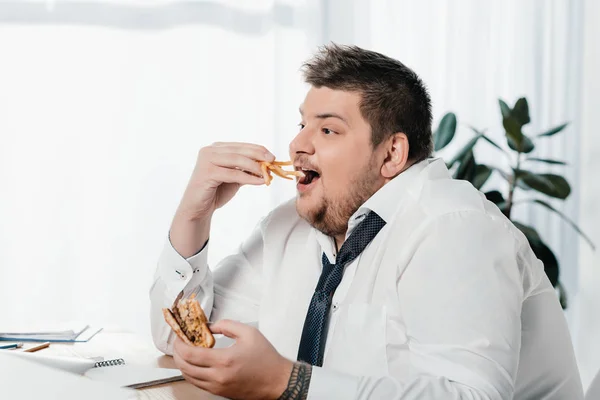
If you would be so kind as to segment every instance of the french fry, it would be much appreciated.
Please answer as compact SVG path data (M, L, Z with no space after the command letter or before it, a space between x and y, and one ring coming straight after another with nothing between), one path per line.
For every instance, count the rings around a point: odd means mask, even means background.
M294 179L288 176L287 175L288 171L283 170L282 168L276 165L271 165L271 166L270 170L275 174L285 179L292 180Z
M301 171L285 171L288 176L304 177L306 175Z
M300 171L287 171L280 167L285 166L289 166L293 164L292 161L275 161L271 162L263 161L259 161L261 169L265 183L268 187L273 179L271 172L276 175L285 179L289 180L293 180L292 176L298 177L302 177L305 175Z
M261 171L266 185L270 185L271 177L268 171L268 163L264 162L260 162Z

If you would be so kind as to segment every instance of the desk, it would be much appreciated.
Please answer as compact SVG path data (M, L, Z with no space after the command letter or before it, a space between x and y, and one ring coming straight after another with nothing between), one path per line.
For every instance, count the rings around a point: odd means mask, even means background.
M86 343L52 343L49 348L40 350L38 354L81 357L103 357L107 359L123 358L129 364L135 364L147 366L155 366L165 368L177 368L171 356L166 356L156 349L151 339L142 337L138 335L111 330L106 330L101 332ZM212 395L200 389L185 381L179 381L137 390L138 398L145 400L215 400L224 398ZM28 343L24 347L32 347L34 343Z

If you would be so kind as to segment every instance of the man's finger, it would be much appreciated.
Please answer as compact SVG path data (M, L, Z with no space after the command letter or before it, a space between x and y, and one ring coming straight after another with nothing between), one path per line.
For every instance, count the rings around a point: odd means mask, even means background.
M179 370L183 373L194 377L197 379L206 381L210 379L211 375L210 372L211 368L209 367L199 366L191 363L184 359L176 353L174 353L173 358L176 365Z
M192 376L182 373L183 376L185 380L199 388L203 390L207 391L211 393L215 393L216 389L216 385L214 381L205 381L197 379Z
M254 173L255 175L262 176L261 165L256 161L243 155L238 154L234 153L217 153L212 155L211 159L211 163L217 166L228 168L238 168L242 170Z
M237 321L229 320L221 320L211 325L211 332L218 334L222 334L230 338L236 339L242 337L250 332L253 328L243 323Z
M239 170L217 167L218 168L214 173L214 179L220 182L228 183L232 183L252 185L260 185L264 184L264 180L262 176L260 177L252 175L243 171Z
M215 147L212 149L216 153L231 153L243 155L254 160L259 161L274 161L275 157L269 150L264 147L259 145L239 144L229 144Z
M184 343L178 337L174 343L174 357L176 356L195 366L208 367L219 364L219 359L216 349L210 349L201 347L191 346Z
M197 346L191 346L184 343L178 339L174 344L174 357L176 356L193 365L207 368L219 366L223 365L228 360L232 357L228 348L205 348Z

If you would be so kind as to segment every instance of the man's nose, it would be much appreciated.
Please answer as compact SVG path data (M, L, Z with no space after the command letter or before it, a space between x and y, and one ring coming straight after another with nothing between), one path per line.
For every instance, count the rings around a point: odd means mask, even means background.
M289 148L290 157L293 161L298 154L313 154L314 152L313 135L310 129L305 126L296 136L290 143Z

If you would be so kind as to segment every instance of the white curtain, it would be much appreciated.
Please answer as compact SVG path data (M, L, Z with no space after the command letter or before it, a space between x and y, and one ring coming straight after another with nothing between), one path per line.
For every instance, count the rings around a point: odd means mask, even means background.
M582 1L378 0L129 1L12 1L0 2L0 243L0 316L5 322L42 316L48 319L73 319L110 324L147 334L147 291L173 213L190 174L198 148L215 141L250 141L266 145L280 158L287 158L287 145L296 132L297 109L305 90L297 70L318 44L333 41L367 47L399 59L419 73L431 90L436 121L447 111L457 112L461 125L456 141L442 155L450 155L471 136L465 124L487 129L498 142L503 142L497 99L501 97L511 104L521 95L529 98L532 133L571 120L565 133L539 145L537 157L564 159L571 165L563 171L575 190L567 202L552 203L575 220L579 212L579 150L583 8ZM275 180L270 188L245 188L214 220L209 261L214 264L235 247L269 209L294 194L293 184ZM568 315L573 331L577 326L574 312L578 293L578 236L558 218L534 207L520 206L515 213L521 221L535 226L560 259L561 278L572 300ZM503 166L495 151L481 143L477 151L480 160ZM503 187L504 182L496 176L485 188Z
M578 177L580 85L582 1L526 1L434 0L418 1L406 0L358 1L350 2L340 0L331 2L328 27L331 39L354 43L385 53L402 61L417 72L430 88L436 124L445 112L454 111L458 116L460 126L455 141L439 155L449 158L474 135L468 126L485 129L492 138L506 147L497 98L502 98L512 106L519 97L528 97L532 122L525 131L534 134L567 121L572 122L562 135L540 142L535 154L542 158L564 159L571 165L567 168L552 168L531 164L530 169L540 168L565 175L575 189L566 203L552 202L556 207L576 219L578 212ZM541 208L521 205L514 209L517 220L536 227L544 239L555 252L562 266L561 278L571 298L577 294L577 234L558 218ZM479 161L502 167L509 166L499 152L484 142L478 144L475 153ZM498 189L507 194L507 183L496 175L483 189ZM350 19L339 19L335 7L344 7L353 3Z
M597 124L600 101L598 94L600 90L600 47L597 42L600 37L600 26L597 21L600 16L600 2L593 0L585 0L585 6L583 60L582 77L583 103L581 108L580 197L581 201L580 218L581 226L595 239L596 245L600 245L600 188L598 176L600 169L600 138ZM580 244L580 292L575 307L576 321L574 333L576 338L577 354L584 386L588 385L596 374L600 374L600 312L600 252L591 250L588 246Z
M297 69L316 44L314 37L320 33L320 19L312 19L311 3L299 1L245 3L231 2L25 2L0 2L0 180L0 321L73 319L114 325L148 334L148 294L157 258L166 239L170 220L185 187L200 148L215 141L249 141L267 145L280 159L287 159L287 145L297 131L298 107L305 90ZM270 187L244 188L229 206L215 215L210 256L212 265L235 249L260 218L281 201L294 195L294 185L277 179Z
M590 60L587 69L588 82L582 82L584 26L592 33L600 15L597 6L591 6L592 0L584 10L584 1L536 0L483 1L479 0L407 0L355 1L333 0L326 9L326 36L333 40L356 44L379 51L403 61L423 78L431 92L436 123L449 110L458 115L460 125L455 141L438 155L450 158L473 134L467 125L487 130L489 136L506 147L497 98L502 98L511 105L521 96L528 99L532 121L525 132L534 134L568 121L569 127L561 134L539 142L534 156L563 160L569 163L568 168L529 164L530 170L563 174L571 184L573 191L567 201L549 201L553 206L577 222L583 204L581 223L596 245L600 245L598 230L593 230L600 222L592 211L598 197L591 180L598 180L590 171L581 181L581 155L585 153L592 164L591 147L580 147L580 138L586 134L593 145L593 111L588 111L589 124L585 133L581 122L582 88L587 88L587 101L595 100L596 92L588 86L594 75ZM600 354L589 351L600 331L598 314L593 313L600 304L592 285L600 280L592 265L599 266L588 245L559 217L538 206L520 205L514 209L513 218L536 228L558 258L561 268L561 280L567 292L570 305L566 313L575 344L585 387L600 367ZM507 168L506 160L494 149L484 142L476 146L477 161ZM498 189L507 194L507 183L496 174L482 190ZM598 34L586 37L589 55L592 48L597 49ZM585 256L584 274L580 278L579 254L580 242ZM581 197L582 189L595 195L586 199ZM529 193L521 193L520 199L534 197ZM580 297L580 286L584 292Z

